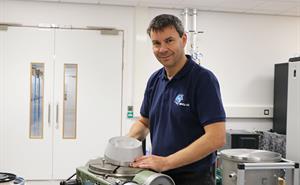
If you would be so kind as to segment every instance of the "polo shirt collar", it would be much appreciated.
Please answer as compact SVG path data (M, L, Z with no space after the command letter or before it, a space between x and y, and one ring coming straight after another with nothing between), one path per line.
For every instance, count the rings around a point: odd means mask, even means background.
M172 79L172 80L175 79L180 79L184 77L191 69L193 65L193 61L190 55L186 55L187 59L187 61L183 67L181 67L183 68L179 70ZM161 75L161 79L168 80L170 80L167 77L167 75L165 69L163 68Z

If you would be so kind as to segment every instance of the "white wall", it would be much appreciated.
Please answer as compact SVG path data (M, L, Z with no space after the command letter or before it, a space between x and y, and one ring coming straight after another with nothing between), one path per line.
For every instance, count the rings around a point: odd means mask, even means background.
M204 56L202 61L202 65L212 70L219 79L224 105L229 117L226 124L228 129L267 130L272 128L273 87L274 63L280 63L287 62L290 57L300 54L300 17L295 17L273 16L231 13L205 12L199 12L197 22L197 28L204 32L199 39L200 43L200 49ZM134 88L135 97L134 104L137 115L143 96L146 80L154 69L161 66L155 60L151 51L151 47L148 39L143 48L137 48L137 50L149 50L144 57L137 60L135 65ZM180 16L181 11L158 9L148 9L148 21L155 16L162 13L171 13ZM262 115L265 108L269 109L271 114L267 116Z
M271 16L236 14L212 13L200 13L198 23L199 27L205 32L203 35L203 51L204 57L203 64L214 71L218 77L220 83L225 107L228 109L236 107L261 107L259 106L273 107L273 102L274 64L279 63L287 62L289 58L300 52L300 32L299 28L300 22L300 18L290 17ZM227 128L233 128L258 129L263 130L272 128L272 119L258 120L260 119L229 119L227 123Z
M101 27L112 27L124 30L125 35L124 38L125 42L124 51L124 74L123 78L124 82L123 95L124 99L123 104L123 122L126 122L126 115L127 105L131 105L132 83L132 77L133 53L133 37L135 32L134 27L134 19L135 9L131 7L108 6L84 4L77 4L42 2L29 1L29 2L24 1L4 0L6 1L0 0L2 6L0 8L2 16L0 18L0 22L19 23L26 25L52 24L69 27L71 25L74 27L96 26ZM111 51L112 56L115 51ZM125 128L123 127L123 133Z
M203 35L203 50L204 58L203 65L213 69L222 85L223 98L225 105L273 105L273 83L274 63L287 62L288 58L299 52L300 46L300 33L297 29L297 24L299 24L299 18L271 16L249 15L214 13L200 13L198 22L199 26L205 32Z
M4 112L3 107L4 109L3 90L5 90L0 88L0 169L1 171L1 165L4 164L4 157L3 150L1 150L2 147L3 149L4 144L4 140L3 135L4 137L3 128L3 123L2 125L4 118L3 120L4 115L3 114ZM3 40L2 35L0 30L0 86L1 87L3 87L3 80L4 82L3 75L4 73L3 68L4 70L3 64L1 61L4 61L3 56L3 52L2 54L3 48L2 50L3 45L2 38ZM0 20L4 19L3 18L3 1L0 0Z
M238 110L237 107L242 107L245 111L236 117L229 118L227 122L227 128L266 130L272 128L272 121L269 117L257 119L257 116L251 116L251 109L259 110L263 107L273 107L273 73L275 63L286 62L288 58L300 52L300 17L273 16L209 12L199 12L197 27L204 32L200 39L201 50L204 55L202 64L213 71L219 79L224 103L227 110ZM142 7L127 7L75 4L18 1L10 0L0 0L0 22L12 22L26 24L37 25L41 23L82 27L87 26L96 26L113 27L125 30L124 81L123 100L123 134L127 132L133 120L126 118L127 105L134 105L135 113L138 113L147 79L153 71L161 67L152 54L150 41L146 33L146 29L150 20L156 15L163 13L170 13L181 17L181 10L161 9Z

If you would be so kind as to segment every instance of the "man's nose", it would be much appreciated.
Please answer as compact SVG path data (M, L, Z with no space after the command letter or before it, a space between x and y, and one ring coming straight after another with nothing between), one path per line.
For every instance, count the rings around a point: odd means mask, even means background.
M168 47L167 49L166 45L162 44L160 48L159 47L159 52L162 53L167 52L168 51Z

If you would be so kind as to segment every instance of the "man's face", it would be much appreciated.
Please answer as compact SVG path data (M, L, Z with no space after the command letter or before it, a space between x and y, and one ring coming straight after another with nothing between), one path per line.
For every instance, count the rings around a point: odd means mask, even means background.
M152 41L152 45L153 51L155 56L161 64L165 67L170 68L174 67L183 59L184 55L184 49L186 42L187 38L185 33L180 39L180 37L174 26L170 26L165 28L161 31L151 31L150 33L150 37Z

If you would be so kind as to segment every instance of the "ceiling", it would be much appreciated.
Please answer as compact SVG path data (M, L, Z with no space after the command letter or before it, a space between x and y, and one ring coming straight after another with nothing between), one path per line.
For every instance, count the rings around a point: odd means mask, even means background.
M266 14L275 15L300 16L300 0L31 0L35 1L60 2L75 3L100 4L107 5L135 6L157 7L166 8L173 8L177 9L190 8L195 8L199 10L208 11L234 12L243 13Z

